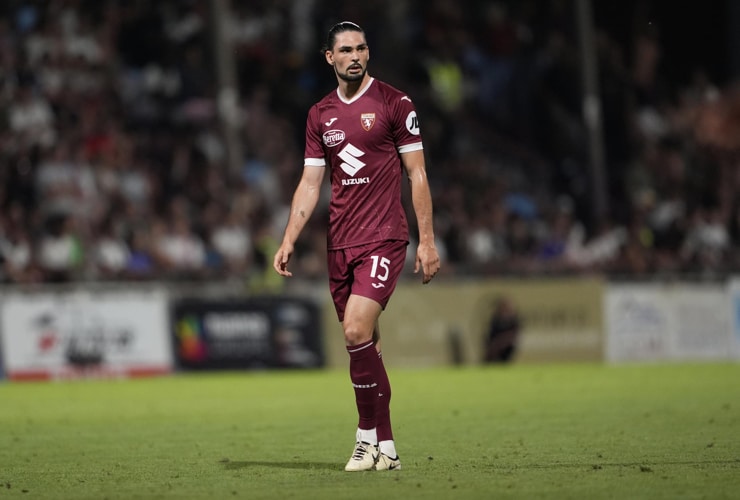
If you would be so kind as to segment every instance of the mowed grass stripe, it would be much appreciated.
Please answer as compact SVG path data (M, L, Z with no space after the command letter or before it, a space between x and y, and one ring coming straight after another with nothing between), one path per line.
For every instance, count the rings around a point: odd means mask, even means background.
M740 364L678 364L613 366L578 364L391 370L393 386L392 415L403 471L350 474L341 470L352 448L356 420L352 389L345 371L309 371L186 374L143 380L0 384L0 498L354 498L737 498L740 487Z

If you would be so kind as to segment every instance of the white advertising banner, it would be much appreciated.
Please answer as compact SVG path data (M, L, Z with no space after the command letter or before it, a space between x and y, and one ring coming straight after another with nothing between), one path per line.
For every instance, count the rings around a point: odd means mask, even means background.
M610 284L607 288L604 308L606 332L606 361L646 360L667 358L669 350L669 317L668 308L657 288L632 285L616 285Z
M657 361L662 360L691 361L732 359L734 342L727 312L726 287L722 285L680 284L612 284L608 286L605 298L606 359L613 362L630 361Z
M730 324L731 338L732 336L731 345L732 343L731 349L735 359L740 359L740 277L734 277L729 281L728 288L728 320Z
M153 375L171 372L173 366L171 345L168 333L167 297L163 292L139 290L135 292L112 291L108 292L81 291L52 293L14 293L5 295L0 303L0 338L2 345L3 364L8 378L15 380L93 377L123 377Z

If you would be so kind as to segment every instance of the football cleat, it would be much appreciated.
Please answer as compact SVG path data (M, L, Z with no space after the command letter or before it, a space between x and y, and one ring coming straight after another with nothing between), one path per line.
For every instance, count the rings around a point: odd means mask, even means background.
M364 442L357 442L351 457L345 467L345 471L361 471L372 470L374 467L379 455L377 446Z
M380 453L375 466L375 470L401 470L401 464L398 456L392 458L387 455Z

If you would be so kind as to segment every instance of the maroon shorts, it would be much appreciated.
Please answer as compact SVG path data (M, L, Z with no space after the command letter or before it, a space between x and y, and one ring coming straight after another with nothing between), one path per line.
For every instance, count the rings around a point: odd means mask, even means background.
M389 240L348 248L328 251L327 255L330 290L340 323L344 318L344 313L349 296L353 294L376 300L384 310L395 288L405 263L407 242L399 240Z

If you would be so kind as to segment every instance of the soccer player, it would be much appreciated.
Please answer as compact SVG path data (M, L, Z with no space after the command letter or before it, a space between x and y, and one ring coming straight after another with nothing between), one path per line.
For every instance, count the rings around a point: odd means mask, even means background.
M415 272L423 271L422 283L428 283L440 269L440 258L434 242L431 199L417 114L410 96L370 76L367 70L370 52L363 29L355 23L344 21L329 29L324 52L327 63L333 67L339 86L309 109L306 127L305 159L302 176L293 196L289 218L282 242L274 257L273 266L281 276L293 276L287 268L297 239L317 204L325 171L330 170L331 194L327 240L330 290L338 317L343 329L359 418L355 448L344 470L351 471L399 469L401 465L394 443L389 410L391 387L381 356L378 320L389 301L403 268L409 237L408 225L401 199L401 185L404 169L411 186L411 197L419 232L419 241L415 258Z

